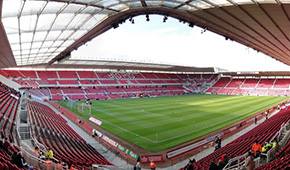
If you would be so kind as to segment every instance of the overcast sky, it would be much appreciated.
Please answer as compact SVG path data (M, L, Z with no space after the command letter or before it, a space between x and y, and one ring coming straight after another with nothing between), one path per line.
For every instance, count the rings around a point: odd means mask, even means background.
M255 51L245 46L232 41L227 40L223 37L208 31L202 33L202 29L198 27L191 28L187 25L181 23L177 20L173 18L169 18L166 23L163 23L163 16L155 15L150 15L150 20L148 23L144 15L134 18L135 25L127 21L115 29L111 29L80 48L76 51L72 53L72 58L93 59L91 58L100 59L135 61L161 63L182 65L202 67L217 67L233 71L290 71L290 67L263 54Z

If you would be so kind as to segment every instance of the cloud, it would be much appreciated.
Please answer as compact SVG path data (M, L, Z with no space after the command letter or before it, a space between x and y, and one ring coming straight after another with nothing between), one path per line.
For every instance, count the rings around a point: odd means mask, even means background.
M136 24L126 23L121 25L116 29L112 29L99 36L73 53L73 57L80 58L84 57L102 59L112 58L130 61L140 61L161 63L166 63L204 67L218 67L234 71L277 71L290 70L286 65L260 53L258 53L242 45L232 41L226 41L224 37L215 34L208 31L202 34L201 33L202 29L197 27L191 28L171 18L166 23L162 23L162 16L150 16L150 22L146 22L143 16L134 18Z

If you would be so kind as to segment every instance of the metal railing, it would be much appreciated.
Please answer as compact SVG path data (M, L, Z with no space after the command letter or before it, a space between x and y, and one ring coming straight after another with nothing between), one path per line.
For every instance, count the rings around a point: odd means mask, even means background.
M245 165L245 161L247 156L247 153L245 154L235 158L230 159L228 163L223 169L224 170L242 170L246 169ZM253 159L255 167L256 168L260 166L260 161L261 161L260 157ZM232 163L235 162L235 163L233 166Z
M270 162L271 161L275 158L275 155L279 149L281 149L286 144L290 137L290 129L288 130L287 130L290 124L288 120L288 122L284 124L282 124L280 129L272 139L276 139L274 138L283 134L283 133L285 134L283 138L279 141L278 140L278 145L275 145L277 146L271 148L267 153L261 153L262 157L264 156L266 159L266 163ZM243 166L243 161L240 165L240 159L245 159L245 158L247 154L243 154L245 155L240 156L230 159L228 164L225 166L224 170L237 169L243 169L244 165ZM260 166L261 162L261 160L260 158L256 160L255 165L256 168ZM238 161L238 163L232 166L231 165L232 161L233 163L234 161Z
M223 169L223 170L238 169L239 169L244 166L244 160L246 159L247 153L246 154L233 158L231 158L228 162L228 163ZM234 166L233 164L232 166L233 162L235 162Z
M60 170L59 167L56 166L61 164L55 163L60 161L56 159L53 159L52 165L49 165L45 164L45 160L41 159L34 154L34 148L30 146L26 142L22 141L20 136L19 131L17 131L16 136L17 141L19 141L19 145L21 148L22 155L25 159L27 163L31 166L38 168L42 170ZM30 127L29 131L31 135L31 137L30 139L32 143L34 143L35 146L38 146L40 152L44 153L46 152L46 148L43 144L39 143L35 136L34 135L32 129L34 127L30 126L28 127ZM91 167L88 168L91 170L95 169L102 170L125 170L124 168L120 167L113 166L107 165L95 165ZM29 120L30 119L30 115L28 110L28 118ZM29 123L31 122L28 120L28 124Z

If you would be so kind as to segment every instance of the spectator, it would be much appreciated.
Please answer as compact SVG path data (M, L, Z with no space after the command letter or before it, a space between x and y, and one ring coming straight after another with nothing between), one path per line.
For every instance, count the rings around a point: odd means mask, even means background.
M267 152L266 142L262 147L262 153L263 153Z
M27 168L28 167L26 162L24 158L21 153L22 152L18 152L15 158L17 158L13 160L15 160L15 164L16 164L18 168Z
M6 137L3 142L3 149L8 153L9 153L10 143L8 141L7 137Z
M220 148L221 148L221 139L217 136L216 135L215 142L216 143L215 150L216 150Z
M276 138L272 144L272 145L274 148L277 144Z
M219 170L219 168L214 162L213 160L210 165L209 170Z
M254 155L254 158L258 157L262 151L262 147L258 142L258 140L256 140L252 147L252 148L251 152L252 151Z
M151 170L155 170L156 168L156 164L152 161L151 160L150 165Z
M227 153L226 151L221 157L222 164L225 166L228 162L228 158Z
M272 147L272 145L270 141L269 140L265 143L266 145L266 147L267 151L271 149Z
M46 169L52 169L53 167L53 163L50 158L48 158L44 161L43 165L45 170Z
M96 130L94 128L92 131L92 137L98 137L98 134Z
M192 164L196 162L197 161L193 158L194 159L190 159L189 162L190 163Z
M255 124L257 124L257 117L255 117Z
M40 157L39 148L36 146L35 145L34 151L34 155L39 158Z
M69 169L70 170L75 170L74 165L72 164Z
M141 170L140 162L138 161L134 166L134 170Z
M220 159L218 163L218 168L221 170L224 168L224 165Z
M51 159L53 158L53 152L49 147L48 150L45 154L45 157Z
M245 161L245 164L246 170L253 170L254 168L254 163L252 155L253 154L249 151L247 155L247 157Z
M66 163L65 165L64 160L61 161L60 161L55 165L55 169L57 170L61 170L66 168Z
M11 163L15 164L16 166L17 164L17 152L14 152L11 156Z
M191 163L188 163L184 168L184 170L193 170L194 167L193 166Z
M0 140L0 149L3 149L3 140Z
M62 166L60 161L55 165L55 169L58 170L62 170Z
M70 169L72 165L72 161L71 160L68 164L68 169Z

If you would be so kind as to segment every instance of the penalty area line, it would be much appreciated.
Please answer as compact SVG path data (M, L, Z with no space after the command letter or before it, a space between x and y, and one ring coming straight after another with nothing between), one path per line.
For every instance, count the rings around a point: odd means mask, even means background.
M124 131L134 135L134 136L142 138L153 143L159 143L157 142L152 140L140 135L133 132L129 130L123 128L110 122L100 118L100 117L94 115L90 115L109 124L112 126L113 126ZM97 111L99 110L95 109L95 107L91 107L95 110ZM113 114L112 112L111 114Z

